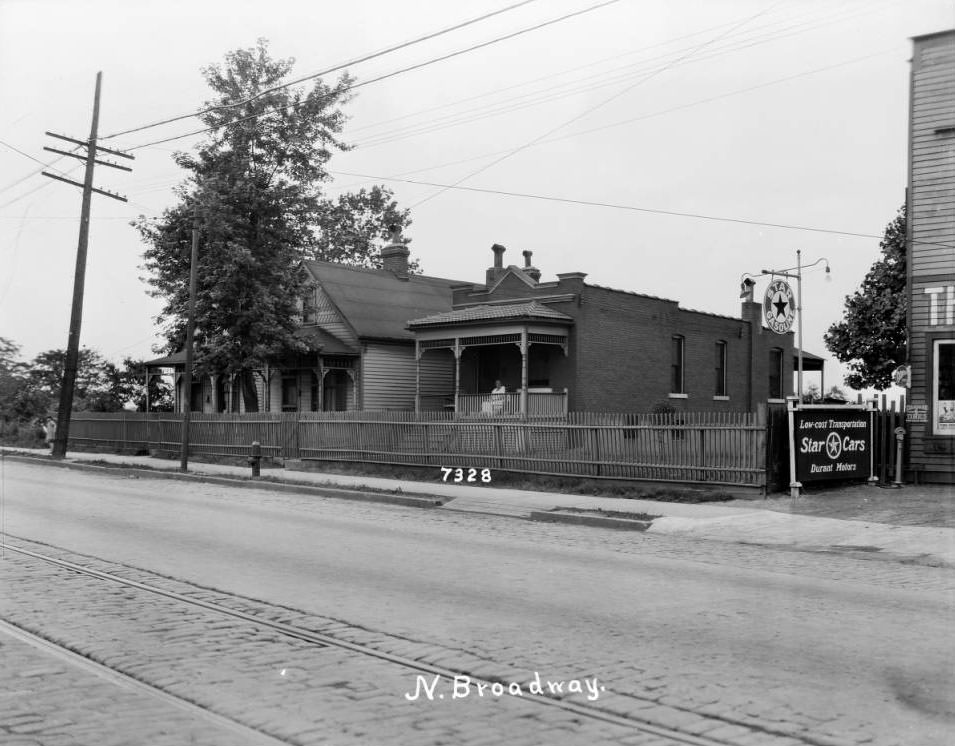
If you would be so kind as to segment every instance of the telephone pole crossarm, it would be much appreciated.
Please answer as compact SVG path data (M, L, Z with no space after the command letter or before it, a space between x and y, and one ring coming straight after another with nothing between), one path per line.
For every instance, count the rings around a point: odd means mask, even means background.
M45 135L73 143L83 147L89 147L89 142L76 139L48 131L46 131ZM114 150L97 145L97 150L102 152L109 153L116 156L134 160L135 156L122 151Z
M65 151L47 146L44 146L44 150L68 157L74 158L85 162L87 157L74 152ZM93 159L96 164L110 167L126 171L131 172L132 168L111 162L97 159Z
M124 202L128 202L127 197L94 187L90 187L90 191ZM85 185L81 183L44 171L41 174L53 179L74 185L85 189Z

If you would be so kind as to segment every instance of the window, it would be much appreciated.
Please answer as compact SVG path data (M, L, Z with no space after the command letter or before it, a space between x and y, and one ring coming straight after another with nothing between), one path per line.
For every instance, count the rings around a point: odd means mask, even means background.
M316 323L317 312L316 295L314 288L307 289L302 299L302 324L311 324Z
M727 395L726 374L727 350L727 344L724 340L715 342L715 388L714 395L722 397Z
M955 339L934 339L933 344L932 380L933 422L932 431L934 435L955 435Z
M784 376L783 365L784 359L783 354L783 350L779 348L774 348L770 350L769 370L769 399L780 399L784 398L783 386Z
M673 336L671 342L671 393L677 394L681 394L685 393L684 388L684 338L681 336Z

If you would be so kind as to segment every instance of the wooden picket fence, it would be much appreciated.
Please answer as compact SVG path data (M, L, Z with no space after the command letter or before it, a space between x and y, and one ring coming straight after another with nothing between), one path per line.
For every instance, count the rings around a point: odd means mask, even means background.
M191 414L190 454L219 457L248 457L253 440L261 443L262 455L278 460L357 462L416 466L489 468L536 474L740 486L763 488L766 483L766 418L762 408L759 412L648 414L569 413L560 417L527 419L489 416L457 417L451 412L354 412L226 414ZM179 453L183 416L171 413L123 413L76 413L71 421L70 447L122 451Z

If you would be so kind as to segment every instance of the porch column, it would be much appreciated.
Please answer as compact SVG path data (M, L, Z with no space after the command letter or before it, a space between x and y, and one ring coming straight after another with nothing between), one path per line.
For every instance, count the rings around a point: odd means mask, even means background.
M421 397L420 388L420 366L421 352L419 340L416 338L415 343L416 380L415 395L415 413L417 416L420 412Z
M455 417L459 412L460 373L460 361L461 355L460 338L455 336L455 343L453 351L455 359L455 379L454 402Z
M528 334L526 326L521 331L521 338L520 347L522 359L521 380L520 409L520 414L525 417L527 413L528 385Z
M218 414L219 410L218 381L220 376L217 374L210 374L211 390L211 411Z

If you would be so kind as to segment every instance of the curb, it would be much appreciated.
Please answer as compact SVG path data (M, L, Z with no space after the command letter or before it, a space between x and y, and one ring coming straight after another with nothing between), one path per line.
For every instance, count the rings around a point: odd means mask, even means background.
M58 461L30 456L7 453L3 458L26 463L87 471L95 471L129 475L144 478L164 479L205 483L247 489L263 489L289 493L306 494L335 499L390 504L408 507L429 508L441 507L445 502L444 498L415 495L400 495L392 493L365 491L334 487L323 487L291 482L282 482L267 480L237 479L210 475L182 473L133 467L82 463L74 461Z
M645 532L650 526L653 521L646 521L557 510L552 511L531 511L528 517L531 520L554 523L561 523L622 530L638 531Z

